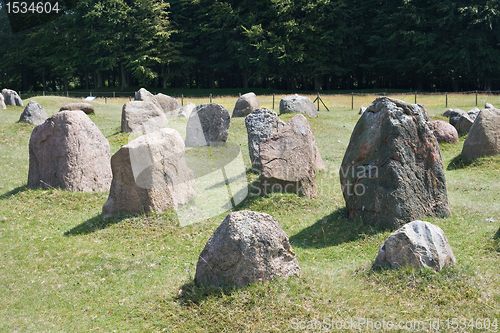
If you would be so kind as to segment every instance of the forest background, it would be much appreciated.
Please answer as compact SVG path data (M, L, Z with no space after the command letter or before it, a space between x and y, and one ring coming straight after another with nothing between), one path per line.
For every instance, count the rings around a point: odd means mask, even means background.
M314 91L369 89L377 88L443 91L500 90L500 2L483 0L462 1L398 0L222 0L172 0L168 2L156 0L80 0L74 7L48 23L18 32L12 32L5 8L0 8L0 38L2 45L0 56L0 86L22 91L63 91L79 89L125 89L143 85L153 90L177 88L184 89L250 88Z

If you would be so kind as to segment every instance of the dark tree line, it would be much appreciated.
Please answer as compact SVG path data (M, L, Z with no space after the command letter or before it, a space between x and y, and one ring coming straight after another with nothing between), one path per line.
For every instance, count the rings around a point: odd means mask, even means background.
M326 90L343 89L396 88L423 90L500 90L500 2L496 0L441 1L411 0L172 0L168 3L160 0L80 0L77 5L57 19L43 25L16 33L11 32L4 9L0 11L0 84L19 90L66 90L74 88L92 89L107 87L121 89L138 85L162 88L207 88L258 87L280 89Z

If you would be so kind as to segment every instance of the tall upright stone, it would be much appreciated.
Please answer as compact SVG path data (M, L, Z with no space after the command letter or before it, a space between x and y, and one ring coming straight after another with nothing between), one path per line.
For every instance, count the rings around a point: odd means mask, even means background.
M121 128L122 132L129 133L149 133L167 127L168 120L164 112L157 107L154 103L143 101L131 101L124 104L122 108Z
M16 91L9 89L2 89L2 94L4 98L4 102L6 105L15 106L24 106L22 100Z
M448 205L445 176L438 143L430 127L425 108L421 105L408 103L382 96L374 101L360 118L353 131L340 168L340 178L343 195L350 218L359 218L372 225L394 229L423 216L435 216L444 217L450 214Z
M143 135L123 146L115 153L111 159L113 178L108 199L102 208L102 216L106 217L129 214L134 215L156 211L163 211L169 209L176 209L185 204L195 197L196 193L194 173L186 164L184 143L179 133L173 129L165 128Z
M187 147L193 147L224 144L227 140L228 137L231 118L228 111L222 105L215 103L197 105L191 112L186 128L186 138L185 143Z
M484 156L488 156L500 154L500 109L486 108L481 111L474 122L464 143L462 154L466 159L472 159Z
M72 191L108 191L111 182L110 149L108 141L88 116L82 111L61 111L33 129L29 144L29 166L28 187L57 188Z
M260 170L260 155L259 144L265 139L275 134L286 125L273 110L265 108L260 108L247 115L245 119L245 124L247 129L249 153L253 171L254 170Z

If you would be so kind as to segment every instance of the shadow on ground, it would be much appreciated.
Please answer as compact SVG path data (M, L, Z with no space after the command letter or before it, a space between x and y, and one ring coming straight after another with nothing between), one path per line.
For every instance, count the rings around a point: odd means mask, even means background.
M298 233L290 237L290 242L293 247L308 248L322 248L334 246L364 238L368 235L373 235L384 231L383 229L364 224L361 220L357 219L352 220L348 218L348 213L346 207L337 210L317 221L309 227L302 230Z
M28 190L30 189L26 186L28 185L25 185L17 187L12 190L1 195L0 196L0 200L3 199L5 199L15 195L21 192L23 192Z
M447 170L451 170L462 169L470 166L475 164L477 160L472 159L468 159L464 158L461 154L456 156L456 157L452 159L447 168Z
M129 217L130 216L114 216L110 218L103 219L100 214L88 220L69 230L64 233L64 236L73 236L84 235L92 233L98 230L104 229L112 225L116 224Z
M175 298L181 306L189 307L194 305L198 305L205 300L210 297L220 297L224 295L229 296L238 289L235 287L220 288L208 286L198 286L193 280L188 282L181 286L179 291Z

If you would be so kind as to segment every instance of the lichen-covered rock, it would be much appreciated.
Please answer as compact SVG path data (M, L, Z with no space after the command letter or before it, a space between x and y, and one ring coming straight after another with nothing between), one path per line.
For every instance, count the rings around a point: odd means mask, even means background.
M233 111L232 117L244 117L246 116L255 110L260 108L260 104L259 103L256 95L252 92L243 95L239 97L239 98L235 104Z
M286 125L273 110L265 108L260 108L247 115L245 119L245 124L247 129L249 154L253 170L260 170L260 155L259 144L265 139L275 134Z
M186 128L186 138L185 143L187 147L194 147L210 145L218 145L223 144L227 141L231 117L230 116L228 111L222 105L215 103L197 105L191 113Z
M435 216L444 217L449 215L445 176L438 143L429 125L424 107L417 104L412 104L382 96L374 101L360 118L354 129L340 169L340 178L342 190L350 218L359 218L372 225L390 228L398 228L404 224L423 216Z
M60 111L64 111L66 110L71 111L80 110L87 114L94 114L95 112L94 106L88 103L68 103L60 108Z
M173 117L177 116L178 110L181 106L179 101L175 98L161 93L156 94L154 97L159 105L161 110L165 113L167 117Z
M454 109L454 110L450 112L449 119L449 123L456 128L457 128L458 121L459 121L461 116L466 113L466 112L460 109Z
M182 138L178 132L169 128L164 128L152 133L143 135L123 146L111 157L111 165L113 176L109 196L103 207L102 216L107 217L114 215L123 215L127 214L136 215L156 211L163 211L169 209L176 209L192 200L196 194L194 172L188 168L185 158L185 147Z
M35 125L39 125L43 123L47 118L48 117L47 113L43 107L40 104L33 100L31 100L27 105L24 110L20 117L19 122L23 122L30 123Z
M159 109L156 105L150 102L140 101L130 101L123 105L122 111L121 128L122 132L129 133L149 133L167 127L168 120L163 111Z
M281 99L279 108L280 114L285 113L302 113L307 115L310 117L314 118L318 116L318 111L312 100L307 97L296 95L287 96Z
M252 283L267 281L271 281L277 278L285 278L300 274L299 264L292 250L287 236L276 219L267 214L244 210L228 214L216 230L205 246L199 257L196 269L195 280L197 284L218 287L228 287L232 286L243 287Z
M455 127L448 123L444 121L437 120L431 122L431 128L435 136L439 143L444 142L454 144L458 143L459 140L458 133Z
M464 143L462 154L465 158L470 159L478 158L479 157L500 154L500 110L498 109L489 108L481 110L481 111L474 122Z
M29 144L29 166L28 187L57 188L73 191L108 191L111 182L110 149L108 141L88 116L82 111L62 111L49 118L42 124L35 127L32 132Z
M272 136L263 140L260 144L259 149L261 171L259 176L260 190L261 195L266 195L271 192L294 193L300 196L305 196L309 198L317 198L316 177L316 172L318 168L324 167L324 165L315 142L314 134L307 120L301 113L293 117L282 129Z
M399 268L405 266L410 266L418 269L423 268L428 268L439 271L444 267L456 263L456 260L446 237L442 229L428 222L418 220L407 224L393 233L389 237L380 248L374 264L383 266L387 265L391 268Z

